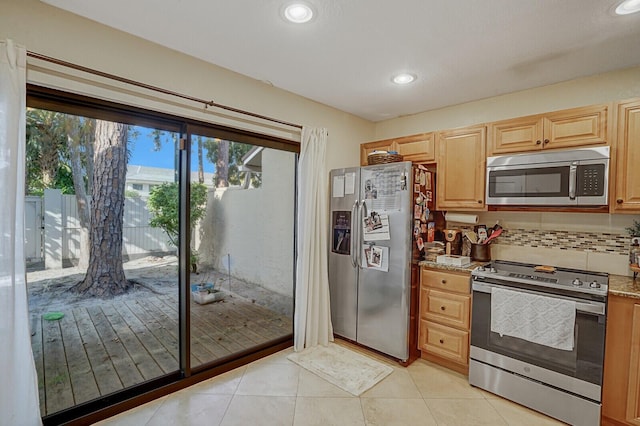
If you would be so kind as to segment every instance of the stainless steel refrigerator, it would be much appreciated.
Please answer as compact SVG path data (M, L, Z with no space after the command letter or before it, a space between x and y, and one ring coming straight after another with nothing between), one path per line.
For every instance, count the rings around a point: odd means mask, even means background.
M411 277L411 260L413 208L412 162L399 162L358 168L337 169L330 172L331 199L330 224L329 277L333 329L336 334L406 362L409 355L408 347Z

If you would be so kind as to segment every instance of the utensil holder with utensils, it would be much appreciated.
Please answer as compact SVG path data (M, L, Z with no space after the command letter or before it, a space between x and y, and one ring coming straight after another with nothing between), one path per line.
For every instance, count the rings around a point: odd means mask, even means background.
M472 260L477 261L485 262L491 260L491 250L490 252L491 244L477 244L471 243L471 251L470 256Z

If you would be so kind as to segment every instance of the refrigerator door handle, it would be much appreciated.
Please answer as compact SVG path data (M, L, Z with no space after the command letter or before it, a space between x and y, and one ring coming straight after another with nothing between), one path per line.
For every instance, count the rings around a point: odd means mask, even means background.
M363 240L363 230L364 222L363 224L364 219L368 214L366 203L367 202L363 201L362 202L359 207L358 212L358 235L357 242L358 240L357 254L357 258L358 266L362 269L362 262Z
M350 251L350 258L352 265L354 268L358 267L357 260L356 246L358 245L357 240L359 236L358 223L357 214L358 200L356 200L353 205L351 211L351 228Z

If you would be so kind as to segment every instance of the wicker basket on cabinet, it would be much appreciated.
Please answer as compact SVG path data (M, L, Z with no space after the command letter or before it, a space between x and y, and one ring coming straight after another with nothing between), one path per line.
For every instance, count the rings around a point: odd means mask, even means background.
M367 165L374 165L390 163L399 162L403 161L403 157L399 154L395 153L381 152L375 152L375 151L367 156Z

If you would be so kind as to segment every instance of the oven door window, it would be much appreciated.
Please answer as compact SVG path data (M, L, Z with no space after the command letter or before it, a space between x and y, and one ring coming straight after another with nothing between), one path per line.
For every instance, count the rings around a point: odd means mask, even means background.
M567 165L558 167L521 168L513 170L491 170L489 173L489 179L488 188L490 197L569 197L569 175L570 169Z
M575 343L573 351L566 351L530 342L526 340L508 336L502 336L491 331L491 294L473 291L473 299L471 345L521 361L595 384L601 385L604 350L605 322L603 316L580 312L576 312L576 325L574 331Z

